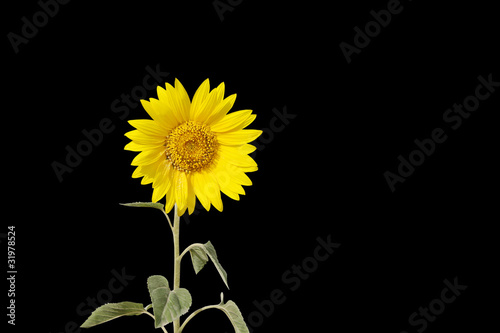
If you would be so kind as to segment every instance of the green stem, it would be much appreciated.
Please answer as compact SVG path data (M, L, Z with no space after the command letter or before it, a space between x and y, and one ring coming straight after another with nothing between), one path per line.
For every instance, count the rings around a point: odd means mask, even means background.
M155 319L154 315L150 313L146 310L146 311L145 313L149 315L149 316L153 318L153 320ZM168 333L166 329L164 328L166 327L161 327L161 329L162 329L164 333Z
M174 208L174 218L172 230L173 232L174 254L174 273L173 286L173 290L180 288L180 258L179 254L180 250L179 240L180 218L177 210L177 206L175 203ZM174 329L174 333L179 333L180 319L178 319L173 322Z
M218 305L209 305L211 306L206 306L199 309L195 311L189 316L186 318L182 325L177 333L181 333L187 323L195 316L200 312L209 309L214 308L218 308Z
M163 210L162 211L164 214L168 222L171 229L173 229L173 227L170 219L167 213Z

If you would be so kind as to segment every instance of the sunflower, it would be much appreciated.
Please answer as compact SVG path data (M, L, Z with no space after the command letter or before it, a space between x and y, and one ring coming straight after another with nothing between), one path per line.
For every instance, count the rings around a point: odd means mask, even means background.
M179 216L187 210L190 214L194 211L196 197L208 212L212 204L220 212L223 208L221 192L235 200L239 200L239 195L245 195L243 187L253 185L246 173L258 170L256 162L248 155L257 148L248 143L254 141L263 131L252 129L245 129L257 116L250 110L244 110L228 113L235 101L236 93L224 98L225 88L224 82L210 92L209 79L205 80L199 87L191 100L181 83L176 78L174 87L166 82L165 89L158 85L157 91L158 99L141 100L142 105L152 119L142 119L128 121L136 129L124 134L132 141L125 146L125 150L140 152L130 164L137 167L132 175L133 179L142 177L141 184L153 184L152 202L157 202L166 196L165 211L169 213L176 203Z

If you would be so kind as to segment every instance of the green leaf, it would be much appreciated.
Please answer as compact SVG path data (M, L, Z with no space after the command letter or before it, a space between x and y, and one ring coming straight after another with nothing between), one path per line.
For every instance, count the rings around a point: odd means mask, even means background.
M227 303L223 304L223 295L221 292L221 303L214 308L222 310L228 317L235 330L236 333L249 333L248 327L245 323L242 315L239 309L236 304L232 301L228 301Z
M120 203L120 205L131 207L140 207L155 208L163 211L164 207L164 205L160 203L146 202L134 202L132 203Z
M192 260L194 269L196 274L203 268L208 261L207 254L214 264L222 279L226 285L229 290L227 279L227 274L219 262L215 249L210 241L205 244L197 244L197 246L190 249L191 258Z
M146 312L142 304L130 302L122 302L120 303L109 303L101 306L94 311L90 316L80 327L83 328L89 328L117 318L123 316L129 316L140 315Z
M170 290L168 281L165 277L158 275L148 277L148 289L151 297L155 320L155 328L160 328L174 321L187 312L192 304L192 299L189 291L183 288L179 288L174 290Z
M202 247L195 247L190 250L190 253L194 269L196 274L203 268L208 261L209 260L205 251Z

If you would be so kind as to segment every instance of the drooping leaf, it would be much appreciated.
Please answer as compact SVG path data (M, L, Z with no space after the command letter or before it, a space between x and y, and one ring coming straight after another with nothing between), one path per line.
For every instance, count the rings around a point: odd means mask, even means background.
M221 277L228 289L229 289L227 278L227 274L221 265L217 257L217 253L216 253L215 249L210 241L205 244L199 244L191 249L190 250L191 257L193 264L194 269L196 274L203 268L208 260L207 255L208 255L214 264Z
M245 323L242 315L238 307L233 301L229 301L226 303L223 302L223 295L221 292L221 303L214 308L219 309L225 313L228 317L235 330L236 333L249 333L248 327Z
M146 312L142 304L130 302L122 302L120 303L109 303L101 306L94 311L89 317L80 327L83 328L89 328L117 318L123 316L129 316L140 315Z
M148 288L152 302L155 320L155 328L159 328L173 322L188 311L192 303L192 299L188 289L180 288L174 290L170 290L168 281L165 277L158 275L148 277Z
M208 261L209 260L207 255L204 249L200 247L193 247L190 251L190 253L194 269L196 274L203 268Z
M163 211L164 207L164 205L160 203L146 202L134 202L132 203L120 203L120 205L131 207L140 207L155 208Z
M221 265L217 257L217 255L215 249L209 240L205 245L205 248L206 252L214 264L216 268L227 287L229 289L228 283L227 280L227 274L226 272Z
M249 333L248 327L247 326L244 321L243 317L239 309L236 304L232 301L228 301L227 303L221 306L221 310L223 310L226 314L231 322L234 328L236 333Z

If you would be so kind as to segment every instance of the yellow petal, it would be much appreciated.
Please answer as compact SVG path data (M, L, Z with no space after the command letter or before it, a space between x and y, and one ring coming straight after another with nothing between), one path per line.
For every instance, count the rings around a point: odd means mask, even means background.
M129 120L128 123L144 134L152 136L158 136L160 137L165 136L169 133L155 122L155 121L147 119L139 119L135 120Z
M163 148L158 148L160 149L156 149L146 150L138 154L133 160L131 164L132 165L134 166L151 164L165 157L165 152Z
M175 82L175 89L176 89L179 102L182 107L182 109L185 114L185 119L189 121L189 115L191 102L189 96L187 92L179 80L176 77Z
M243 145L237 147L237 148L240 153L245 154L249 154L255 151L257 147L249 144L245 144Z
M221 188L222 193L223 193L230 198L236 201L239 201L240 199L239 195L236 193L227 189L223 189Z
M221 120L227 114L234 104L237 95L235 94L234 94L229 96L223 100L216 106L214 108L210 115L206 121L207 124L210 125L215 124Z
M218 104L223 101L225 92L225 85L223 81L216 89L217 91L217 99L216 97L217 104Z
M193 97L193 104L191 108L191 120L205 123L209 116L211 115L213 111L222 100L220 97L220 89L225 87L220 85L218 88L214 89L210 92L207 92L209 88L207 79L198 90L201 92Z
M221 144L230 145L242 145L253 141L257 138L262 134L262 130L247 129L241 130L233 132L217 133L217 139Z
M140 99L141 105L142 105L144 109L152 119L157 119L161 118L160 114L154 109L149 101L142 99L141 101Z
M204 180L204 184L203 188L205 192L205 193L210 200L212 204L217 210L222 211L223 207L223 206L220 193L220 188L217 180L213 174L209 172L203 172L205 178Z
M210 207L210 201L205 192L204 185L205 187L205 178L203 173L199 172L196 172L191 175L192 179L194 191L196 196L200 202L207 211L209 211Z
M164 208L166 213L169 213L172 209L175 203L174 186L170 186L166 193L166 197L165 208Z
M188 193L187 204L189 215L191 215L194 211L196 202L196 198L193 185L193 180L192 176L187 175L188 187Z
M186 173L181 171L175 170L174 174L174 178L173 182L175 195L175 201L178 207L178 210L184 212L187 207L188 189L188 185L186 175Z
M142 177L144 178L141 180L141 184L145 185L153 182L155 177L158 166L162 161L161 158L160 160L154 163L145 165L141 165L137 167L133 174L133 178Z
M157 202L163 198L165 196L166 192L164 188L156 187L158 188L153 188L152 201L153 202Z
M138 166L134 171L132 174L132 178L139 178L144 176L145 175L141 173L140 168L142 167Z
M250 179L245 173L243 168L239 167L229 163L221 163L224 169L224 171L229 173L234 181L241 185L246 186L250 186L252 185L252 181Z
M258 167L256 166L252 166L254 167L240 167L242 171L246 173L250 172L254 172L258 170Z
M172 122L166 115L167 111L161 104L157 99L151 98L150 101L142 100L141 101L142 106L153 120L166 131L171 130L176 124L176 122ZM157 89L162 89L159 85Z
M240 152L237 147L221 145L219 148L220 154L220 158L230 163L238 166L247 167L253 167L257 166L256 162L249 156Z
M145 185L153 182L154 179L143 173L140 166L133 171L132 178L138 178L143 177L141 180L141 184Z
M153 188L158 190L163 193L166 193L170 186L171 186L172 180L173 171L171 162L167 160L162 160L158 165L154 177Z
M136 144L138 143L131 141L133 142L128 143L124 148L124 150L139 152L139 151L143 151L147 146Z
M181 216L185 213L186 209L188 208L187 205L183 207L181 208L183 209L179 209L178 207L178 215Z
M235 200L239 200L239 194L244 195L245 192L242 186L237 183L237 179L233 177L232 173L229 170L224 163L218 163L218 164L214 172L215 177L216 177L221 190L225 194L231 198Z
M209 90L210 88L209 83L209 79L206 79L199 87L196 91L193 97L192 104L191 102L190 114L191 120L196 120L199 114L202 109L203 104L206 100L209 94Z
M216 123L210 126L211 130L215 132L224 132L240 130L249 125L256 117L256 115L252 115L252 110L242 110L240 111L236 111L226 115L223 119Z
M134 130L126 133L125 134L126 137L130 139L136 143L141 145L150 146L150 148L154 148L163 145L165 142L165 137L147 135L143 133L138 130Z
M162 87L158 86L157 89L158 99L151 98L149 103L149 107L154 110L154 112L158 114L158 121L162 124L164 128L169 129L173 129L180 123L174 115L174 112L168 102L168 96L166 92ZM145 103L142 104L145 106Z
M220 178L219 182L221 191L225 194L232 199L239 201L239 195L243 195L246 193L245 192L242 186L237 184L232 181L226 181ZM219 176L221 176L220 173Z
M154 178L152 178L146 175L144 175L141 181L141 185L146 185L152 183L154 180Z
M176 89L170 85L171 84L166 83L166 98L161 101L166 104L166 106L173 114L179 124L184 122L189 119L189 109L186 109L186 105Z

